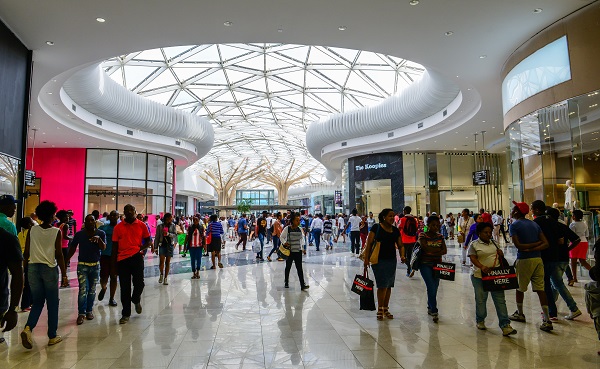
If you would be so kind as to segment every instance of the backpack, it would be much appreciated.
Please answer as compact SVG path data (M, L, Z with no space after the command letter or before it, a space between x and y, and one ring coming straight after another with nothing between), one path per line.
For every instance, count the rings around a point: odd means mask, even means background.
M410 216L406 216L405 218L406 220L404 226L403 225L402 231L405 235L413 237L417 235L418 229L417 221L416 221L414 217Z

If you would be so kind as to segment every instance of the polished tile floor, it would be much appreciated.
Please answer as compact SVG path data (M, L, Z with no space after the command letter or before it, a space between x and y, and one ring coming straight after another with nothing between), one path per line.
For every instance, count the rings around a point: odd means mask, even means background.
M519 333L509 338L501 336L492 302L488 301L487 332L475 329L473 292L467 268L460 268L455 282L441 281L439 294L440 322L434 324L426 313L425 286L418 273L412 279L406 278L404 266L399 267L390 307L396 319L377 321L374 312L359 310L358 296L349 290L354 276L361 271L361 262L348 252L348 244L337 243L333 251L316 252L312 246L303 266L311 288L302 293L294 269L291 274L290 289L283 289L284 262L256 263L252 252L237 251L229 241L223 261L225 269L210 270L205 257L200 280L190 280L190 258L175 257L169 286L158 285L157 258L148 254L142 315L133 315L128 325L119 325L120 307L108 307L108 297L93 308L97 319L76 326L77 283L73 267L70 273L72 288L61 290L59 333L65 341L53 347L47 347L45 311L34 333L34 348L26 351L20 344L19 335L27 319L27 313L21 313L18 327L5 336L8 341L0 346L0 368L343 368L484 368L600 368L600 345L591 320L586 313L575 321L558 320L552 333L539 331L540 307L531 292L525 295L527 323L512 323ZM571 290L581 310L585 311L582 282ZM509 313L515 310L514 291L506 293ZM459 253L451 241L448 260L459 261ZM559 310L561 317L569 311L560 299ZM514 247L506 250L509 259L514 259Z

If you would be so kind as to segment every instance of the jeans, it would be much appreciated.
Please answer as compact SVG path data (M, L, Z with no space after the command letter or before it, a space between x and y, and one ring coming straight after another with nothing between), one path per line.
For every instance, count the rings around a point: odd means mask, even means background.
M555 298L557 292L564 299L571 312L577 311L578 307L570 292L564 284L563 277L565 270L568 266L568 262L544 262L544 275L545 291L547 296L549 313L550 317L556 317L558 313Z
M29 284L29 279L28 274L29 264L27 264L24 269L24 284L21 301L21 308L22 310L30 307L32 302L30 285Z
M263 259L263 253L264 243L265 235L261 233L258 233L258 238L260 242L261 246L261 248L260 252L257 253L257 258Z
M305 285L302 263L302 252L291 252L289 257L286 259L285 276L285 284L289 283L289 276L292 265L294 262L296 267L300 284L303 288Z
M144 262L142 254L136 254L136 255L118 262L118 272L121 291L121 301L123 305L122 314L123 317L127 317L131 316L131 303L135 304L140 303L142 294L144 287ZM132 290L132 281L133 283L133 293Z
M237 244L236 245L236 249L241 243L243 246L243 250L245 250L246 249L247 239L248 234L246 233L239 233L239 240Z
M314 240L316 248L316 251L319 251L320 244L321 238L321 229L317 228L316 228L311 231L311 234Z
M267 228L267 243L271 242L272 240L272 233L269 228L268 230Z
M422 263L419 270L422 277L426 285L427 291L427 306L430 313L438 313L437 302L437 293L439 285L439 278L434 277L433 270L433 264L428 264Z
M407 266L407 275L409 275L410 274L412 270L410 266L411 256L412 258L413 248L415 243L404 243L406 260L405 263Z
M92 312L94 302L96 295L96 287L99 277L99 264L93 266L89 266L78 264L77 267L77 273L79 285L78 306L78 312L80 316Z
M189 247L188 249L190 254L192 272L193 270L194 274L195 272L199 271L201 264L202 251L203 251L202 247Z
M280 245L280 240L279 236L272 236L273 246L273 247L268 256L269 257L274 253L276 253Z
M507 309L504 291L484 291L483 284L481 279L471 275L471 279L475 295L476 319L476 323L484 322L487 316L487 302L488 294L491 294L498 318L499 322L499 327L502 328L508 326L510 322Z
M27 320L26 326L33 330L37 324L45 303L47 304L48 316L48 329L47 333L49 338L55 338L58 324L59 300L58 286L59 280L59 274L58 267L50 267L45 264L34 263L28 265L28 274L32 300L32 307Z
M355 252L358 255L360 252L360 231L352 231L350 232L351 246L351 252Z

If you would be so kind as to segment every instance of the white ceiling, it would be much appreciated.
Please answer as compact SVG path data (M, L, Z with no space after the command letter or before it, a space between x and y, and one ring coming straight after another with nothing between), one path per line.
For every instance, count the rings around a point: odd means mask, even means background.
M141 50L172 46L220 43L281 43L328 46L371 51L410 60L454 79L463 91L471 91L481 96L481 109L471 120L444 136L442 145L428 139L405 146L404 150L418 150L473 149L473 132L486 131L486 147L495 142L497 151L503 149L500 71L505 61L516 48L543 28L592 1L586 0L514 0L492 1L468 0L424 0L412 7L407 0L366 1L362 0L296 1L263 0L259 1L235 0L215 2L188 0L158 2L137 0L74 1L0 0L0 17L34 53L34 67L30 126L39 128L36 147L110 147L115 145L108 140L83 136L56 122L41 109L37 96L60 103L58 91L64 80L61 74L84 65ZM106 23L97 22L96 17L106 18ZM543 8L541 13L533 13L535 8ZM46 45L46 41L54 42L53 46Z

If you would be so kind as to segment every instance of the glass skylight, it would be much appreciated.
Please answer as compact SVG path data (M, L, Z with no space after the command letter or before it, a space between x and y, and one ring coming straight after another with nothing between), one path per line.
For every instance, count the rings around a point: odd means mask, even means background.
M304 133L310 123L335 113L345 112L376 104L388 97L399 92L421 78L424 68L420 65L400 58L370 52L329 47L282 44L211 44L170 47L136 52L109 59L102 66L111 78L131 91L159 103L205 117L212 122L215 132L215 144L209 154L194 165L200 169L219 160L223 168L239 162L241 158L248 157L253 165L258 165L265 156L282 169L295 159L295 167L303 166L302 172L311 169L313 174L303 184L323 182L325 169L307 152Z

